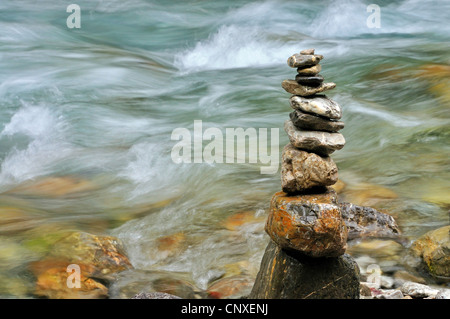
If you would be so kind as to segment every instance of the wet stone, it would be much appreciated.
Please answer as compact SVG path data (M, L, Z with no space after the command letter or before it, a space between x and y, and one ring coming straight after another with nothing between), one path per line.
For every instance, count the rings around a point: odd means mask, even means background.
M300 111L317 115L330 119L337 120L342 117L342 110L339 104L333 100L329 99L324 95L315 95L311 97L305 97L294 95L289 100L291 107L295 110L300 110Z
M284 128L287 134L292 145L297 148L318 154L322 156L327 156L335 151L343 148L345 144L345 140L342 134L338 133L334 133L315 131L300 130L294 126L293 122L288 119L285 123Z
M299 253L284 250L272 241L270 241L267 247L261 263L261 266L251 293L249 299L359 299L360 295L360 278L359 267L351 256L347 254L338 257L320 258L310 258Z
M315 87L319 86L324 80L323 76L319 75L311 76L305 76L297 74L297 75L295 78L295 79L299 84L304 85Z
M295 68L307 66L312 66L317 64L323 59L323 55L309 55L299 54L295 54L288 58L287 63L290 67Z
M283 150L282 159L282 168L281 172L282 186L283 191L287 193L297 193L316 187L330 186L336 183L338 179L338 170L336 165L330 157L322 157L314 153L298 150L290 144L287 144Z
M347 246L347 229L344 220L342 219L340 209L337 203L337 193L332 189L328 187L324 193L314 194L301 194L293 196L282 192L278 192L272 197L269 214L266 225L266 231L274 242L280 247L284 249L296 251L310 257L336 257L344 254Z
M318 74L321 70L322 72L322 66L319 64L315 64L317 65L303 67L297 68L297 73L302 76L310 76Z
M345 124L341 121L334 121L321 117L303 112L299 110L295 110L295 111L289 114L290 118L294 125L296 127L300 129L306 130L319 131L336 132L344 128Z
M322 65L318 64L314 66L301 67L297 68L298 75L305 76L312 76L318 74L321 70L321 66Z
M303 85L298 84L297 81L293 80L283 80L282 85L283 89L289 93L296 95L303 96L308 96L323 92L329 90L336 88L336 84L332 82L326 83L321 83L318 87L314 87Z

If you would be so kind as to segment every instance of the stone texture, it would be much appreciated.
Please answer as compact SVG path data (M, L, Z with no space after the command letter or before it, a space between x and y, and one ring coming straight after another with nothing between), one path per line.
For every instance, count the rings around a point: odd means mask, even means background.
M300 51L300 54L303 55L314 55L315 50L313 47L312 49L308 49Z
M208 287L207 291L209 298L218 299L234 299L246 296L250 293L254 283L254 277L245 276L241 275L227 277L219 279L213 283Z
M348 239L351 239L365 237L398 238L401 233L399 228L393 217L385 213L380 212L373 208L369 207L355 205L351 203L339 203L341 209L342 217L345 221L348 231Z
M323 59L323 55L311 55L299 54L295 54L288 58L287 63L290 67L295 68L307 66L312 66L317 64Z
M249 298L254 299L359 299L359 290L360 286L359 267L350 255L344 254L343 256L332 258L309 258L303 255L293 252L284 250L271 241L267 247L261 263L261 267Z
M114 279L116 274L124 270L132 268L132 266L125 254L119 239L109 236L96 236L88 233L80 232L73 232L54 243L49 250L49 253L42 260L30 263L29 267L31 271L36 278L36 285L34 293L36 296L54 299L83 299L104 298L108 296L108 289L103 283L110 282ZM71 273L67 272L67 267L72 264L80 266L80 278L81 288L69 288L66 281Z
M421 258L427 269L430 274L446 281L450 281L450 226L445 226L429 232L428 232L415 241L411 247L413 254Z
M111 278L110 274L116 273L128 269L133 268L125 253L122 243L118 238L111 236L98 236L83 232L75 232L56 242L52 247L48 257L57 259L61 258L65 258L74 263L83 263L92 267L92 271L89 275L98 278L107 279Z
M207 294L193 284L191 276L187 273L169 271L157 270L130 269L126 271L119 273L116 279L109 287L109 295L110 299L128 299L132 298L138 294L145 293L145 294L154 293L163 293L173 295L183 299L202 299L207 297Z
M413 282L407 282L403 284L401 288L400 288L403 293L403 294L408 295L414 298L425 298L430 297L434 298L439 292L439 289L434 289L425 285Z
M330 120L314 115L306 113L299 110L295 110L289 114L290 118L294 125L296 127L303 130L322 131L332 132L336 132L344 128L345 124L341 121L334 121Z
M282 248L289 250L294 250L311 257L336 257L344 254L346 248L347 236L347 230L344 222L341 217L339 206L337 204L337 195L333 189L328 188L325 193L313 194L306 194L291 196L283 192L278 192L272 197L269 214L265 227L266 231L275 243Z
M342 134L338 133L334 133L315 131L311 131L301 130L295 127L291 120L287 120L285 123L284 128L287 134L292 145L297 148L318 154L323 156L327 156L335 151L343 148L345 144L345 140Z
M67 271L67 267L72 263L66 260L57 260L47 259L47 260L32 262L30 265L30 270L36 278L36 283L34 295L39 297L43 297L51 299L102 299L108 297L108 288L104 285L90 276L92 273L92 266L79 263L78 265L81 271L80 276L80 288L69 288L67 284L70 275Z
M297 74L297 75L295 78L295 79L299 84L309 86L316 87L320 85L324 80L323 76L319 75L309 76L305 76Z
M305 76L310 76L318 74L321 70L321 66L322 65L318 64L313 66L301 67L297 68L298 75Z
M166 293L158 292L151 292L147 293L143 292L135 295L130 299L181 299L180 297Z
M304 191L314 187L330 186L337 182L338 178L338 170L336 165L330 157L322 157L314 153L311 153L297 149L290 144L289 144L284 147L282 155L282 171L281 169L282 190L287 193L296 193Z
M306 86L298 84L297 81L293 80L283 80L282 85L283 89L289 93L296 95L304 96L308 96L319 93L329 90L336 88L336 84L332 82L324 83L323 82L320 86L314 87Z
M375 300L376 299L403 299L404 297L401 291L400 290L392 289L386 290L380 289L378 293L373 296Z
M295 110L300 110L304 112L309 113L315 114L330 119L337 120L342 117L342 110L338 103L328 98L324 95L319 95L311 97L304 97L295 95L290 98L290 103L291 107Z
M448 299L446 300L450 299L450 289L442 289L436 294L435 299Z

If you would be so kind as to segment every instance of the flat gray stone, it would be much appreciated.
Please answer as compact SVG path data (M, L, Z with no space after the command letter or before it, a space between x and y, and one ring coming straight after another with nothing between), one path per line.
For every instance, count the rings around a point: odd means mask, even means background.
M305 130L318 131L336 132L344 128L344 122L340 121L334 121L321 117L303 112L299 110L293 110L295 111L290 113L290 118L293 123L297 128Z
M322 83L320 86L316 87L307 86L298 84L297 81L293 80L284 80L281 85L287 92L295 95L304 96L308 96L323 92L327 90L335 89L336 85L334 82Z
M335 151L343 148L345 144L345 139L343 135L339 133L334 133L315 131L300 130L296 128L291 120L286 120L284 126L284 128L287 134L292 145L297 148L300 149L315 153L322 156L327 156Z
M329 119L334 119L336 120L342 118L342 110L339 104L333 100L329 99L324 95L320 95L312 97L304 97L295 95L290 98L290 103L291 107L295 110L299 110L308 113L310 113L325 117Z

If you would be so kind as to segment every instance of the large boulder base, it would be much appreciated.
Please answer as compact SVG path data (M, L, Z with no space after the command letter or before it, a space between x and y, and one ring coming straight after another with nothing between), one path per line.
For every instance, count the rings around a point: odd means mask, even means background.
M327 188L325 193L313 194L305 194L290 196L283 192L278 192L272 197L268 219L265 227L266 231L275 243L281 247L288 250L294 250L311 257L336 257L344 254L347 246L347 229L341 215L339 207L337 204L337 193L331 188Z
M295 252L286 251L282 249L271 240L267 247L261 263L261 267L249 298L254 299L359 299L360 289L360 274L358 266L351 256L347 254L334 258L311 258Z

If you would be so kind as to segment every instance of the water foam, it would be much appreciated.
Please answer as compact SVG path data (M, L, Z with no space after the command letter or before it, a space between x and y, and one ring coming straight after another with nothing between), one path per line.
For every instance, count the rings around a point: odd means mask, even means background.
M265 37L265 31L257 26L248 26L224 25L219 28L217 32L204 41L198 42L193 49L187 50L175 56L175 66L183 72L192 72L204 70L241 68L244 67L256 67L280 64L280 61L285 61L287 56L298 50L299 44L291 45L282 44L267 40Z
M12 186L17 183L50 173L55 162L59 161L70 154L72 149L68 143L64 141L64 133L66 130L66 123L63 117L50 108L45 106L35 106L24 104L24 106L15 113L0 134L0 139L8 138L13 139L19 136L26 136L29 142L24 149L12 148L7 154L1 165L0 178L0 189L4 189Z

